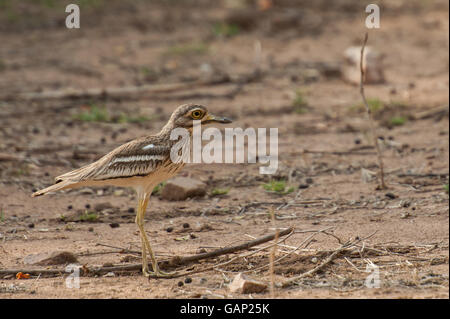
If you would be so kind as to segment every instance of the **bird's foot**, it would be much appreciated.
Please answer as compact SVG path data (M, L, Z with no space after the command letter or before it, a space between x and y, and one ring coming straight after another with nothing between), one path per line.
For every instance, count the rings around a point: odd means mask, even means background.
M158 271L150 272L151 276L151 277L156 278L171 278L177 275L179 273L175 272L166 272L162 271L159 269L156 270Z
M179 273L175 272L165 272L157 268L156 271L151 271L147 269L142 270L144 276L148 278L171 278L177 275Z

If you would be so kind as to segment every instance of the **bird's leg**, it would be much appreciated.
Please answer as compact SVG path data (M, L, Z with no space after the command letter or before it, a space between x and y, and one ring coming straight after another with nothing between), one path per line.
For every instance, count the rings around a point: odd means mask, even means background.
M160 270L154 253L145 232L144 225L144 219L145 213L149 199L149 196L145 196L141 199L139 199L138 206L138 210L136 218L136 222L139 228L141 236L142 247L143 267L143 274L147 277L151 276L162 277L166 277L174 275L176 273L167 273ZM152 264L153 272L148 271L147 250L150 255Z
M149 277L150 273L148 269L148 263L147 256L146 241L148 242L147 238L146 237L145 231L143 223L143 217L144 213L142 212L144 207L143 202L146 200L143 200L139 199L138 202L137 213L135 221L139 229L140 233L141 242L142 258L142 270L143 274L145 277Z

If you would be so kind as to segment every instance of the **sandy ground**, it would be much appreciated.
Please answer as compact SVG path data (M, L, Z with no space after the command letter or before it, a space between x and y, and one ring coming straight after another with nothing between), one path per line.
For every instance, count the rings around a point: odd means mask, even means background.
M274 176L259 175L259 164L222 165L190 164L180 174L207 182L208 196L176 202L163 200L158 193L152 197L146 217L146 230L160 261L242 243L273 232L276 227L294 227L296 231L275 251L275 259L286 256L274 265L274 279L277 283L315 268L345 241L370 236L351 254L342 254L317 273L288 288L275 288L276 298L448 298L449 205L444 185L448 184L449 157L448 98L448 2L438 1L432 3L400 1L384 3L382 27L369 33L369 45L384 55L385 84L366 85L366 97L383 105L375 114L377 133L386 141L382 146L388 190L376 190L377 180L363 182L361 170L379 171L376 154L372 146L358 88L344 82L337 73L345 48L361 43L365 30L360 9L349 10L341 0L330 8L282 1L266 12L272 18L286 8L320 20L319 24L305 18L299 26L242 28L227 36L216 27L229 13L224 4L216 7L199 4L188 9L181 4L171 6L141 3L131 6L116 3L107 9L89 7L80 30L66 30L54 8L48 18L56 23L15 20L6 26L7 17L1 15L0 50L0 256L0 270L34 268L23 264L25 255L56 250L71 251L85 267L139 263L139 256L120 249L140 250L139 234L134 223L136 199L132 190L111 188L74 190L31 199L31 192L51 184L57 175L89 163L123 143L137 137L159 131L177 105L195 101L208 106L212 111L235 119L228 127L278 127L280 167ZM67 272L54 277L32 275L30 279L17 280L14 274L0 274L0 298L271 298L270 292L250 295L229 292L227 285L240 270L268 284L272 278L268 269L270 249L240 258L218 269L170 279L146 279L137 272L81 277L79 290L66 287ZM256 55L263 75L244 83L237 81L148 96L27 100L16 98L22 92L184 83L226 74L237 80L254 72ZM180 267L176 270L200 270L249 252L242 251ZM284 180L294 191L285 195L269 193L262 186L272 180ZM379 267L380 288L368 288L366 266L372 262ZM105 111L109 121L87 121L79 118L94 105ZM314 233L300 231L329 229L292 251ZM81 222L78 217L86 211L96 215L95 220ZM213 196L214 189L229 189L227 195ZM399 125L392 125L395 116L403 119ZM107 204L108 208L96 210L99 204ZM276 221L271 220L270 212L275 211ZM47 269L65 269L62 264ZM261 53L254 52L259 40ZM305 103L298 107L299 94Z

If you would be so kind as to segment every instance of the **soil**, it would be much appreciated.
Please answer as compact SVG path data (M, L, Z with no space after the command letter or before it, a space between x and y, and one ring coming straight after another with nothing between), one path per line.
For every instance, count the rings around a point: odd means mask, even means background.
M66 191L32 199L30 193L53 183L54 177L93 161L131 139L159 131L177 105L194 102L206 105L212 112L233 118L234 122L226 127L279 128L279 170L272 176L258 174L261 164L188 164L180 174L204 181L208 186L208 196L180 201L165 201L157 193L151 198L144 224L158 259L163 260L176 256L187 256L249 241L275 231L276 227L294 227L296 231L275 252L275 259L287 256L275 264L273 278L268 267L271 248L231 262L218 270L194 273L187 278L145 279L138 271L80 277L80 289L66 287L67 272L57 276L35 275L18 280L14 274L0 274L0 298L332 298L449 298L449 205L448 198L449 144L448 102L449 98L448 1L382 1L381 28L369 31L368 45L384 55L385 84L365 85L366 98L382 105L374 112L377 134L381 141L387 190L377 189L377 178L363 178L365 170L378 173L379 167L359 89L343 81L339 74L345 48L363 43L365 10L346 1L313 1L276 1L263 12L249 1L241 11L250 12L243 22L234 16L228 0L212 5L206 1L148 2L114 1L81 8L81 29L64 28L65 9L29 3L18 8L14 5L0 17L0 270L43 268L22 263L26 255L62 250L76 254L80 264L87 266L139 264L140 256L123 250L140 251L140 239L135 220L136 196L132 190L108 187ZM221 83L140 96L111 96L25 99L21 93L111 88L205 81L224 74L229 79ZM266 283L284 281L316 267L344 242L358 237L365 238L355 253L342 254L319 271L290 287L253 295L231 293L226 286L238 272L250 271L246 274ZM176 270L203 269L249 252L245 250L180 267ZM379 267L380 288L369 288L365 284L371 262ZM262 187L273 180L282 180L294 191L278 194ZM304 230L325 230L293 252L311 233ZM229 189L227 194L214 196L215 189ZM47 269L65 269L62 264ZM99 111L94 119L85 117Z

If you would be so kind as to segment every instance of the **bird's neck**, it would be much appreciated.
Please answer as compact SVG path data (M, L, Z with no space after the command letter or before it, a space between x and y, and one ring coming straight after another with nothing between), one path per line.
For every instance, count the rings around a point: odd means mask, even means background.
M187 130L188 131L190 136L192 136L193 127L185 128L181 127L177 127L172 121L168 121L158 134L158 135L168 139L169 141L171 133L173 130L178 128Z

